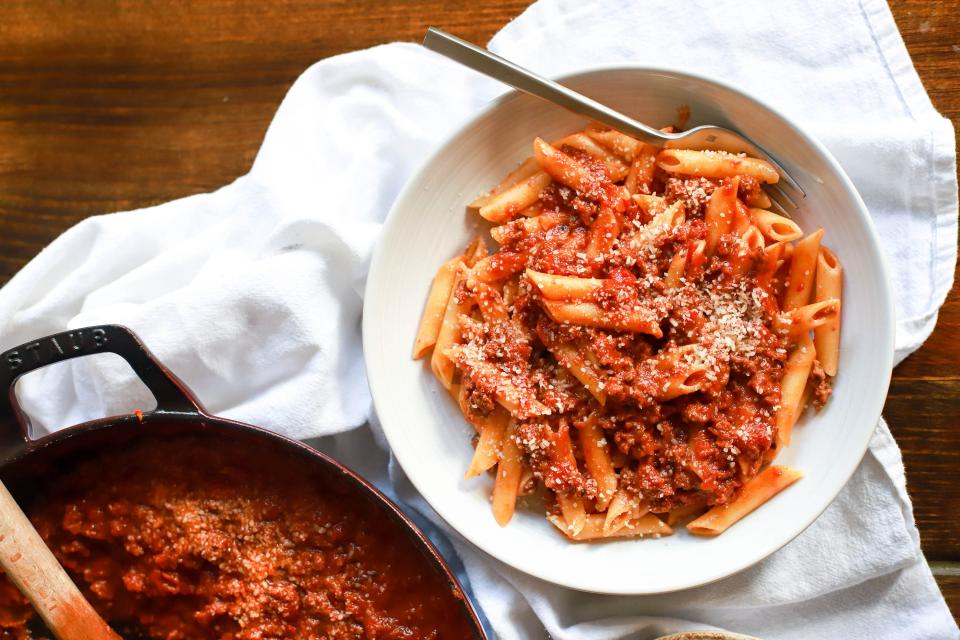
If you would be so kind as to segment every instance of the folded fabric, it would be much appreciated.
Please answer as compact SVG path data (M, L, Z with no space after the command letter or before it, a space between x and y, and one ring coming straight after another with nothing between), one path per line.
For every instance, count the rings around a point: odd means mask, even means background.
M331 58L314 65L290 88L249 174L216 192L133 212L90 218L65 233L0 290L0 347L6 348L47 333L103 322L125 323L218 414L255 423L298 438L325 436L318 444L436 520L394 465L388 477L382 437L362 426L372 411L360 354L359 321L366 268L381 223L395 196L423 158L458 124L504 88L414 46L394 44ZM882 239L898 296L897 355L901 360L928 336L953 277L957 234L956 170L952 127L931 107L885 4L879 0L777 3L749 0L734 7L709 2L540 0L493 39L491 48L538 71L554 75L593 65L631 63L686 68L730 82L796 119L835 153L864 196ZM754 568L703 588L650 598L592 596L554 587L498 564L448 531L462 557L475 593L498 636L506 638L580 638L652 638L669 631L714 627L774 638L954 638L959 635L920 552L898 450L881 422L866 458L837 501L797 540ZM18 393L40 431L150 405L150 397L123 364L108 355L51 366L22 380Z

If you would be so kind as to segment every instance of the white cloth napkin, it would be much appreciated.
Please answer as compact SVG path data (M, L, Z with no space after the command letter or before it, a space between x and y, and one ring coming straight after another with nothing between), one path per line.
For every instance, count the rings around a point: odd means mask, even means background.
M324 436L317 444L432 518L436 517L395 467L388 468L383 439L362 425L373 416L360 355L359 321L365 272L378 228L397 192L428 152L460 122L503 88L411 45L396 44L327 59L306 70L284 99L250 173L218 191L132 212L88 219L62 235L0 291L0 347L7 348L47 333L98 323L125 323L218 414L251 422L300 438ZM729 4L710 2L541 0L492 39L491 49L543 73L556 74L603 63L631 62L687 68L731 82L792 116L829 146L857 184L879 229L898 293L897 358L901 360L928 337L952 280L957 237L956 169L952 126L932 109L887 8L881 0L769 3L759 0ZM671 631L714 627L776 639L817 637L931 639L960 637L920 551L898 449L882 421L858 471L833 505L800 537L754 568L707 587L656 597L608 597L583 594L548 585L500 565L452 534L475 593L498 636L505 638L593 638L652 638ZM100 356L49 367L23 379L18 394L42 431L151 404L148 394L113 356Z

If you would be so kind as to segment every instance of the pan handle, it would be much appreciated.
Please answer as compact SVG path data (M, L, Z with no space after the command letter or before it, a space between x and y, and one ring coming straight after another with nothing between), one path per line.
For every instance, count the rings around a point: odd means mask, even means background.
M29 419L18 403L15 392L15 384L22 375L51 364L78 357L108 352L121 356L155 397L157 404L154 414L182 414L199 415L204 414L203 408L183 382L163 366L130 329L120 325L99 325L59 333L26 343L0 354L0 389L8 389L8 403L0 402L0 429L15 421L21 426L21 438L29 443Z

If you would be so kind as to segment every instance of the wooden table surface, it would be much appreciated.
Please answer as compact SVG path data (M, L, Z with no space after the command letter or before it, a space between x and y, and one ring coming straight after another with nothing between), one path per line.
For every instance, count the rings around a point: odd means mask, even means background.
M247 171L275 110L290 84L308 65L321 58L393 40L419 41L428 25L436 25L481 44L525 8L527 1L409 0L391 2L342 0L209 0L203 3L102 0L74 3L51 0L5 0L0 28L0 284L6 281L59 233L89 215L150 205L220 187ZM895 370L885 414L902 449L924 550L955 616L960 617L960 455L960 295L954 290L941 311L938 328L925 345ZM960 126L960 0L894 2L893 12L921 77L938 110Z

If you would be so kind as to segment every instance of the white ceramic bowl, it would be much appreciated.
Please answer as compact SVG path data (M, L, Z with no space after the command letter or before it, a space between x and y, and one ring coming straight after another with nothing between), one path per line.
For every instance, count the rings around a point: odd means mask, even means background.
M507 528L498 527L490 511L491 477L462 480L471 454L471 429L423 361L411 360L412 344L432 277L441 263L462 251L481 223L465 213L465 204L492 186L530 154L534 135L550 140L583 127L587 120L518 92L503 96L466 124L429 159L395 202L372 262L366 293L363 327L366 366L377 412L390 446L410 480L442 518L472 543L508 565L550 582L585 591L622 594L651 594L693 587L733 574L765 558L806 529L836 496L860 462L883 407L892 365L894 314L889 282L874 229L861 199L836 161L820 144L774 110L728 86L691 74L652 68L622 67L587 71L562 78L566 85L656 127L674 122L681 104L691 108L690 126L709 123L742 130L771 152L801 184L808 194L795 218L806 232L824 227L824 242L836 252L845 267L841 360L833 397L822 413L805 415L796 428L791 444L777 461L803 470L806 477L721 535L711 539L689 536L684 529L663 539L623 540L593 544L571 544L544 519L542 509L520 508Z

